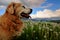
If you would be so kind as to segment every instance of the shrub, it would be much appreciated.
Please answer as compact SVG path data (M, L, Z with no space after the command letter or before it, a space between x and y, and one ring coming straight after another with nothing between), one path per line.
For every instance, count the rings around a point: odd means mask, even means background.
M21 36L17 37L16 40L60 40L60 24L55 23L51 22L35 22L31 21L28 21L24 22L26 27L24 28L22 33Z

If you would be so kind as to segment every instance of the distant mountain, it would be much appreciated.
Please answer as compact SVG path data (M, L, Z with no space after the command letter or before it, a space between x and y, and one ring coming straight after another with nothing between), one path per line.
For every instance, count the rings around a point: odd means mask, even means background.
M21 20L26 21L30 21L39 22L37 21L45 22L49 22L60 23L60 17L53 17L51 18L40 18L28 19L24 18Z
M50 18L35 18L31 20L40 20L44 21L49 20L60 20L60 17L54 17Z
M29 19L23 18L24 21L32 20L33 21L44 21L55 22L60 23L60 17L53 17L51 18L39 18Z

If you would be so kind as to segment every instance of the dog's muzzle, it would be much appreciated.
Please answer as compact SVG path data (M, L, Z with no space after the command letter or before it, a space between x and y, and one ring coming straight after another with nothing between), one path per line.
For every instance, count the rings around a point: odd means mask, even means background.
M29 18L31 13L32 13L32 9L31 8L29 13L25 13L23 12L22 11L21 16L25 18Z

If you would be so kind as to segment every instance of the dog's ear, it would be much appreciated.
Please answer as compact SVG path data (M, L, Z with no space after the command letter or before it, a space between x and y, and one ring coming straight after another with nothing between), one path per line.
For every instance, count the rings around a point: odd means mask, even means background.
M11 13L9 14L14 14L14 3L12 3L9 5L8 6L6 10L6 12Z

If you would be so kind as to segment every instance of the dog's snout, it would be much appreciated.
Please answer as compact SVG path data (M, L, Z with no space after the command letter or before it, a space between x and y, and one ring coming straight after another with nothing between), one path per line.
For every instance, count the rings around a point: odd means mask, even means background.
M32 9L30 9L30 13L29 14L33 13L32 12Z

